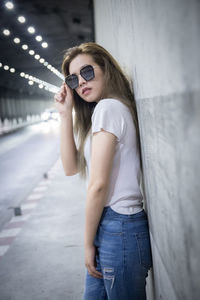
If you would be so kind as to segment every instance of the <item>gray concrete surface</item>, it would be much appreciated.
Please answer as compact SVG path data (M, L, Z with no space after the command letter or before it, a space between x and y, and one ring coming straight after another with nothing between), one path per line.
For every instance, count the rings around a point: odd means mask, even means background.
M200 21L200 2L196 0L175 0L171 1L159 0L146 0L142 1L132 0L94 0L95 40L112 53L132 79L136 97L139 118L144 171L145 205L149 215L154 267L148 286L148 299L181 300L200 300L200 275L199 271L200 265L199 255L200 251L200 215L200 187L199 183L200 173L200 162L199 158L200 140L200 51L199 27Z
M39 202L37 207L32 210L30 218L25 223L19 233L11 244L9 250L4 254L0 260L0 300L65 300L77 300L82 299L85 273L83 243L85 194L86 190L85 182L80 179L78 175L66 177L63 172L60 160L52 172L53 177L50 184L43 197Z

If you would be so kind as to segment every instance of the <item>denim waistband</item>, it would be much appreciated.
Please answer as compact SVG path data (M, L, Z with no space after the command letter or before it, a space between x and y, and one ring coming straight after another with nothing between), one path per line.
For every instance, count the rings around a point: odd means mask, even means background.
M109 206L105 207L104 207L101 218L101 221L104 218L115 218L125 220L143 219L147 219L147 215L144 209L141 211L137 213L129 215L121 214L115 211Z

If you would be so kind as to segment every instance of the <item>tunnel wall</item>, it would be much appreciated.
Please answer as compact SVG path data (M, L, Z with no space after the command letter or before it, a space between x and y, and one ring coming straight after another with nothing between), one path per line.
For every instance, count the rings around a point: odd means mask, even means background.
M1 87L0 88L0 118L2 122L6 119L10 120L15 119L17 120L21 118L21 119L26 120L28 115L29 116L34 115L39 115L47 108L52 106L52 97L45 98L44 96L31 95L27 93L20 93L15 90L14 91Z
M126 72L132 79L136 97L141 139L144 180L145 206L148 213L154 266L149 276L147 289L148 299L181 300L200 300L200 283L200 262L199 258L200 248L200 220L199 216L200 208L200 186L199 182L200 174L199 152L200 146L200 58L199 54L200 44L199 34L200 22L200 1L172 0L167 1L151 0L140 1L136 0L94 0L95 37L97 42L106 48L120 63Z

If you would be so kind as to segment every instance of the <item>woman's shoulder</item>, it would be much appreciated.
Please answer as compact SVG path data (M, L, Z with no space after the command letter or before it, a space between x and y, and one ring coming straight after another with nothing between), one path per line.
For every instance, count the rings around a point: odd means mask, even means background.
M104 98L99 101L95 107L95 108L94 112L95 111L103 109L120 110L118 111L125 110L129 110L129 109L126 104L125 104L120 100L116 98Z

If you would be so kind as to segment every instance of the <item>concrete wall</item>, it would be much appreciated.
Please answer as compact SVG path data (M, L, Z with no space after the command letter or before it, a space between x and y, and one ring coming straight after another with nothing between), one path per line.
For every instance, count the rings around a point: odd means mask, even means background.
M34 115L39 115L47 108L51 107L52 105L52 96L50 95L49 97L40 95L36 95L27 93L20 93L19 91L15 90L7 89L9 88L0 87L0 120L3 121L6 119L10 119L9 120L22 118L23 120L27 120L27 116Z
M148 299L181 300L200 300L200 294L200 216L200 203L199 199L200 191L200 161L199 157L200 143L200 40L200 2L196 0L142 0L94 0L94 13L96 41L110 51L133 79L139 117L144 170L145 204L149 217L154 266L149 278L148 287Z

